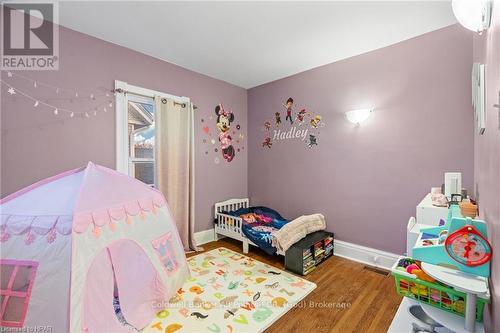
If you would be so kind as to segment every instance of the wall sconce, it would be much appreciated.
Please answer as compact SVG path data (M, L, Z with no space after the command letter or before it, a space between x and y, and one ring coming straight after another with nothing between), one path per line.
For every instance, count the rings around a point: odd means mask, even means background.
M452 9L455 16L459 23L466 28L480 34L484 31L489 28L491 22L492 4L493 6L492 0L452 0Z
M367 119L373 111L373 109L361 109L357 110L354 110L346 112L345 113L347 120L348 120L353 123L359 125L359 124Z

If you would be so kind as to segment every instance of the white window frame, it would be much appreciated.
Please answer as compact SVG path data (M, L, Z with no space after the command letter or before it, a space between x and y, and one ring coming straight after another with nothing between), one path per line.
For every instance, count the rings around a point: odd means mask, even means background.
M128 103L129 99L127 95L130 94L147 98L152 98L153 100L157 97L171 99L179 103L189 103L190 99L187 97L181 97L153 90L132 85L122 81L115 80L115 90L120 89L128 93L121 93L117 92L115 96L116 140L116 170L125 174L129 175L131 170L131 163L129 159L128 117ZM137 163L141 159L135 159ZM155 114L157 111L155 105ZM148 158L145 162L149 162Z

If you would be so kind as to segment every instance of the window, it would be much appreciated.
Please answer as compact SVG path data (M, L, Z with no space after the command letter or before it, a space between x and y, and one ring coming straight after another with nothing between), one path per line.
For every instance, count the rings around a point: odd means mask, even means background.
M23 327L26 315L38 264L38 262L21 260L6 260L2 259L0 262L0 298L1 308L0 312L1 326L8 327Z
M155 105L154 98L157 97L171 99L179 103L186 103L190 101L189 98L176 96L132 85L125 82L116 80L115 85L116 131L116 170L134 177L142 181L151 186L155 186L155 123Z
M151 186L155 186L155 143L154 100L151 98L140 97L135 95L127 95L127 114L128 152L129 163L128 172L129 175L138 179Z
M175 255L174 248L172 242L172 233L170 232L161 237L152 241L152 245L156 250L159 258L162 264L165 268L168 274L170 274L176 271L178 267L178 265L174 257Z

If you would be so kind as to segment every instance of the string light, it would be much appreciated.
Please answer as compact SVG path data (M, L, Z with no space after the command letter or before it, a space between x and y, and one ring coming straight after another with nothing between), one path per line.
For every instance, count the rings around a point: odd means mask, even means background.
M29 77L16 73L9 71L8 70L7 75L10 78L18 78L31 82L31 83L35 88L43 86L44 87L52 89L58 94L61 92L67 92L77 97L80 95L75 90L63 88L33 79ZM93 96L95 97L93 98L103 96L109 97L109 93L107 91L106 93L101 95L97 95L90 91L86 92L87 91L81 91L79 92L84 92L86 96L94 95Z
M69 114L70 117L73 118L75 114L85 115L88 119L89 115L87 111L73 111L65 108L61 108L51 104L41 101L34 97L14 87L8 83L1 79L0 78L0 83L2 86L6 86L9 94L12 95L18 94L25 97L33 102L33 107L37 108L41 105L53 110L54 115L59 115L61 112ZM98 115L97 114L98 107L89 108L95 110L94 115ZM105 103L109 103L106 100ZM6 73L9 74L10 72ZM37 84L41 85L40 83Z

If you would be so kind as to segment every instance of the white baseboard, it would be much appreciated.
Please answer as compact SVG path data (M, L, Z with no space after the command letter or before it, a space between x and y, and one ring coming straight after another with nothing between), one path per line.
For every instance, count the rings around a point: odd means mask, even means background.
M195 242L197 246L200 246L207 243L211 242L215 240L214 232L214 228L206 230L203 231L197 232L194 235Z
M399 255L351 243L334 239L334 255L368 265L389 270L390 270L395 261L398 259ZM208 230L197 232L194 235L195 241L198 246L211 242L215 240L214 230L213 228ZM219 238L223 237L221 234Z
M334 239L334 255L354 261L362 263L368 265L388 270L390 270L394 263L399 257L399 255L363 246Z

